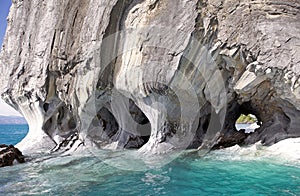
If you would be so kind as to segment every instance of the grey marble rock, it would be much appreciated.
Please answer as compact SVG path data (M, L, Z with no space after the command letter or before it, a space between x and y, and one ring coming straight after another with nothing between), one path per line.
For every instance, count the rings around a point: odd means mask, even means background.
M217 148L231 146L237 144L246 145L261 141L266 145L271 145L283 139L300 136L300 65L300 4L298 0L243 0L239 1L225 0L67 0L30 1L14 0L8 18L8 25L0 56L0 91L3 99L23 114L29 124L29 134L17 146L24 152L35 152L56 149L66 143L70 137L76 135L77 143L72 138L72 144L98 148L139 148L140 152L153 153L162 153L177 149L196 148ZM246 134L236 131L235 122L241 114L254 114L262 124L254 133Z

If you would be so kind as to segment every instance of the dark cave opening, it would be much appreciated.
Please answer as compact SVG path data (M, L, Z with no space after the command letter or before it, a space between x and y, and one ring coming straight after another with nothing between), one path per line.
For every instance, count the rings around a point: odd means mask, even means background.
M132 118L137 125L136 130L133 130L133 135L132 139L135 140L137 140L133 143L135 143L133 146L129 144L126 145L125 148L140 148L149 141L151 133L151 125L149 120L139 107L136 105L132 99L129 99L129 112ZM127 143L131 143L130 141ZM136 142L136 141L138 141L140 142Z
M99 110L96 115L91 122L88 130L88 135L89 139L93 142L99 147L103 147L114 142L117 142L119 148L134 149L138 149L148 142L151 134L151 126L149 121L145 114L141 110L131 99L127 99L127 104L123 105L120 110L114 111L109 107L108 108L104 107ZM127 112L124 111L127 110Z
M44 111L47 112L49 108L49 103L44 103L43 106Z
M119 125L117 121L114 116L107 108L104 107L100 109L90 123L88 130L88 138L93 142L99 147L103 145L108 144L111 138L117 133L119 129Z

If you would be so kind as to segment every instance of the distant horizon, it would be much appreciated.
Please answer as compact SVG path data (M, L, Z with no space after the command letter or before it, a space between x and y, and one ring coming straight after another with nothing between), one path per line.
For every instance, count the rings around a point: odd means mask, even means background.
M1 0L0 13L0 44L2 49L2 45L6 30L7 23L6 19L8 15L11 4L11 0ZM22 115L7 104L0 98L0 115L3 116L22 116Z
M17 117L24 118L21 114L20 116L14 115L10 115L0 114L0 117Z
M8 125L23 124L28 124L28 123L24 117L20 116L1 116L0 114L0 125Z

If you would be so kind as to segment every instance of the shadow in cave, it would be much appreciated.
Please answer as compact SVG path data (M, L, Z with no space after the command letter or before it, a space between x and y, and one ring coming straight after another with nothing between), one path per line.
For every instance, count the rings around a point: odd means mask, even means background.
M116 141L118 148L134 149L138 149L148 142L151 132L151 127L150 123L148 119L145 115L132 100L129 100L128 108L121 108L126 109L131 118L136 125L134 130L128 130L128 127L121 126L125 123L123 122L119 122L111 110L105 107L101 108L97 113L97 114L93 119L89 127L88 132L88 138L99 147L103 147ZM117 115L126 115L124 112Z

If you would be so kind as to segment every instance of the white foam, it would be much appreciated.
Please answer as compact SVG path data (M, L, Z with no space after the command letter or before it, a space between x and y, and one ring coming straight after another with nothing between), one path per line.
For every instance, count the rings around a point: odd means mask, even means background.
M300 138L292 138L284 140L283 140L267 148L267 153L272 155L275 156L279 156L286 159L300 162Z
M237 145L228 148L222 149L212 153L212 154L216 155L220 155L221 159L244 160L262 160L269 159L276 160L282 163L286 163L296 165L300 165L300 138L291 138L289 139L283 140L269 147L263 146L260 141L250 146L246 147L241 147Z

